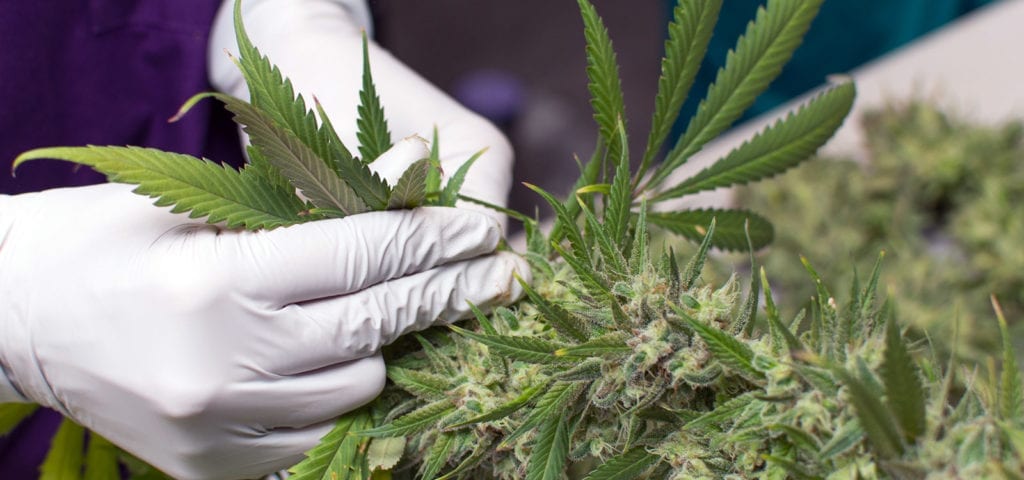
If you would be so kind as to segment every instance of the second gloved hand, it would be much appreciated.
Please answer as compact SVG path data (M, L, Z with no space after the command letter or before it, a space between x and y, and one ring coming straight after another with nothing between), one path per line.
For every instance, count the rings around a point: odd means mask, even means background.
M60 411L177 478L249 478L294 464L330 430L336 417L376 397L386 380L379 348L404 333L468 316L467 300L485 307L514 300L522 293L512 276L513 269L529 275L524 263L512 254L492 253L501 236L497 222L484 214L437 207L371 213L256 232L226 230L168 213L123 185L109 184L0 198L0 360L13 384L29 399Z

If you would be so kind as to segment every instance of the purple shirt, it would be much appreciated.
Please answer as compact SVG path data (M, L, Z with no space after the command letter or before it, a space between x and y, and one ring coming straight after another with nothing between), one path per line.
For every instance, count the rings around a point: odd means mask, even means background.
M0 195L103 182L104 178L90 169L59 161L34 161L19 168L16 179L9 174L12 159L25 150L45 146L112 145L139 145L185 153L235 165L242 161L237 134L228 114L216 102L203 102L176 124L166 122L192 94L211 89L207 81L206 54L208 32L220 0L33 0L0 2ZM60 417L47 410L37 414L7 437L0 437L0 477L9 480L34 479Z

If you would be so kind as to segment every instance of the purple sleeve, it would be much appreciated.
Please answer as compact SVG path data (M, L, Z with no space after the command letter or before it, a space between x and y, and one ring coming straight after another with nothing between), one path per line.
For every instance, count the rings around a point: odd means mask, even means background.
M0 2L0 120L0 195L103 182L103 175L61 161L34 161L19 168L16 179L9 174L12 161L22 151L45 146L110 145L140 145L191 154L238 166L243 161L236 131L227 113L214 102L203 102L178 123L166 123L183 101L195 93L209 89L206 67L207 34L220 0L37 0ZM60 419L53 411L40 411L8 436L0 438L0 477L7 479L37 478L37 470Z

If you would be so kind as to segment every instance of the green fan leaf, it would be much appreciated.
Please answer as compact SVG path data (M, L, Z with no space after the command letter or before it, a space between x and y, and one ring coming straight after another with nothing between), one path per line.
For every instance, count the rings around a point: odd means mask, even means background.
M22 421L30 416L39 408L38 405L29 403L4 403L0 405L0 436L8 434Z
M753 363L754 352L746 345L728 333L714 327L705 324L689 316L681 309L673 305L675 311L707 344L715 359L730 369L748 378L755 380L760 380L764 379L765 374L756 368Z
M157 198L155 205L162 206L173 205L174 213L189 212L191 218L207 217L209 223L224 222L228 228L243 227L250 229L269 228L297 223L308 220L301 214L307 207L292 191L283 191L259 176L208 161L185 155L138 147L58 147L39 149L23 153L15 161L15 167L27 161L46 158L62 159L89 166L106 175L110 181L138 185L134 192Z
M554 356L554 352L565 345L548 341L538 337L526 336L485 335L476 333L454 326L448 326L459 334L486 345L495 352L507 357L533 363L562 363L570 360Z
M677 3L673 13L673 19L668 28L668 36L664 49L666 53L662 61L654 112L647 144L637 176L638 179L646 173L652 161L661 149L687 98L705 55L722 5L722 0L685 0Z
M750 239L754 249L764 248L773 241L774 231L770 222L760 215L744 210L701 209L672 212L649 212L647 216L651 223L696 242L702 242L707 232L706 227L714 218L716 222L715 234L711 240L711 246L728 250L744 250L748 248L746 225L749 225Z
M39 480L80 480L84 464L84 449L85 429L68 419L64 419L52 440L51 446L40 468Z
M400 417L389 424L358 432L359 435L374 437L392 437L409 435L417 433L434 426L443 418L454 411L457 407L449 400L445 399L424 406L414 411Z
M896 418L907 441L912 444L917 438L925 433L926 427L926 393L922 385L919 370L915 361L908 351L907 346L894 317L890 317L887 322L886 345L880 372L885 389L887 406Z
M668 154L666 159L655 172L648 185L657 185L707 143L716 137L735 122L778 75L802 41L803 37L817 13L823 0L769 0L766 8L759 8L756 19L748 25L746 32L739 40L734 50L727 55L725 67L721 69L683 135Z
M845 82L818 95L807 104L765 129L750 140L733 150L725 157L679 184L655 195L656 202L707 190L752 182L773 176L789 169L804 161L833 136L852 107L856 89L852 82Z
M626 119L619 71L614 50L606 28L602 20L589 0L577 0L584 23L584 33L586 41L587 71L589 80L588 87L591 94L591 102L600 135L608 149L609 158L618 159L626 147L621 142L617 130L617 123Z
M392 147L391 136L382 106L373 81L369 58L367 34L364 30L362 37L363 66L362 87L359 93L360 103L358 107L357 132L357 137L360 143L359 149L363 162L370 163Z
M290 468L290 480L333 480L339 478L366 478L369 474L367 466L366 443L370 440L355 433L372 427L373 423L372 417L368 409L365 408L348 413L340 418L333 429L322 439L318 445L306 453L306 458L298 464Z
M426 198L427 178L430 167L429 163L430 159L422 159L413 163L405 170L393 189L388 204L389 208L394 209L412 208L423 204Z
M662 460L659 455L649 453L644 447L636 447L624 453L610 459L589 474L584 480L631 480L643 477L643 473Z
M453 387L451 378L425 371L413 370L404 368L388 366L387 371L388 378L401 388L424 400L431 401L439 400L445 398L445 394Z
M241 56L238 62L250 92L252 105L270 117L279 127L289 130L319 158L335 169L350 187L371 210L382 210L386 208L389 190L386 182L368 168L366 164L354 158L344 146L333 141L337 135L317 126L316 117L306 106L301 96L296 95L290 80L284 78L279 69L275 66L252 45L242 22L240 1L236 1L234 15L236 38Z
M85 468L83 480L107 480L119 478L120 474L118 458L119 452L117 448L107 440L94 432L89 432L89 439L84 463Z
M288 130L280 127L267 115L252 105L241 100L227 95L215 93L205 93L192 98L214 97L223 102L229 111L235 114L234 120L242 126L253 145L257 147L265 160L272 165L293 185L297 188L317 207L324 210L340 212L345 216L366 212L368 207L349 185L339 176L335 170L304 143Z
M526 480L560 480L564 477L563 471L569 451L569 427L567 419L562 416L553 416L547 418L541 425L527 467Z

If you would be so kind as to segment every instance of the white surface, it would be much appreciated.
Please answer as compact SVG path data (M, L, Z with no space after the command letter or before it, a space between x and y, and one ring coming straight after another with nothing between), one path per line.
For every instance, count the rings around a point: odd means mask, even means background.
M851 114L832 140L822 149L820 153L866 159L863 147L864 131L859 124L863 113L893 102L904 102L916 99L931 101L949 111L976 122L993 123L1024 117L1024 51L1024 0L1004 0L974 12L943 28L850 73L857 85L858 95ZM665 184L671 185L709 165L784 113L794 109L812 93L768 113L746 122L709 144L697 154ZM680 203L665 202L658 209L668 209L682 205L725 206L731 198L729 190L721 189L695 196Z

